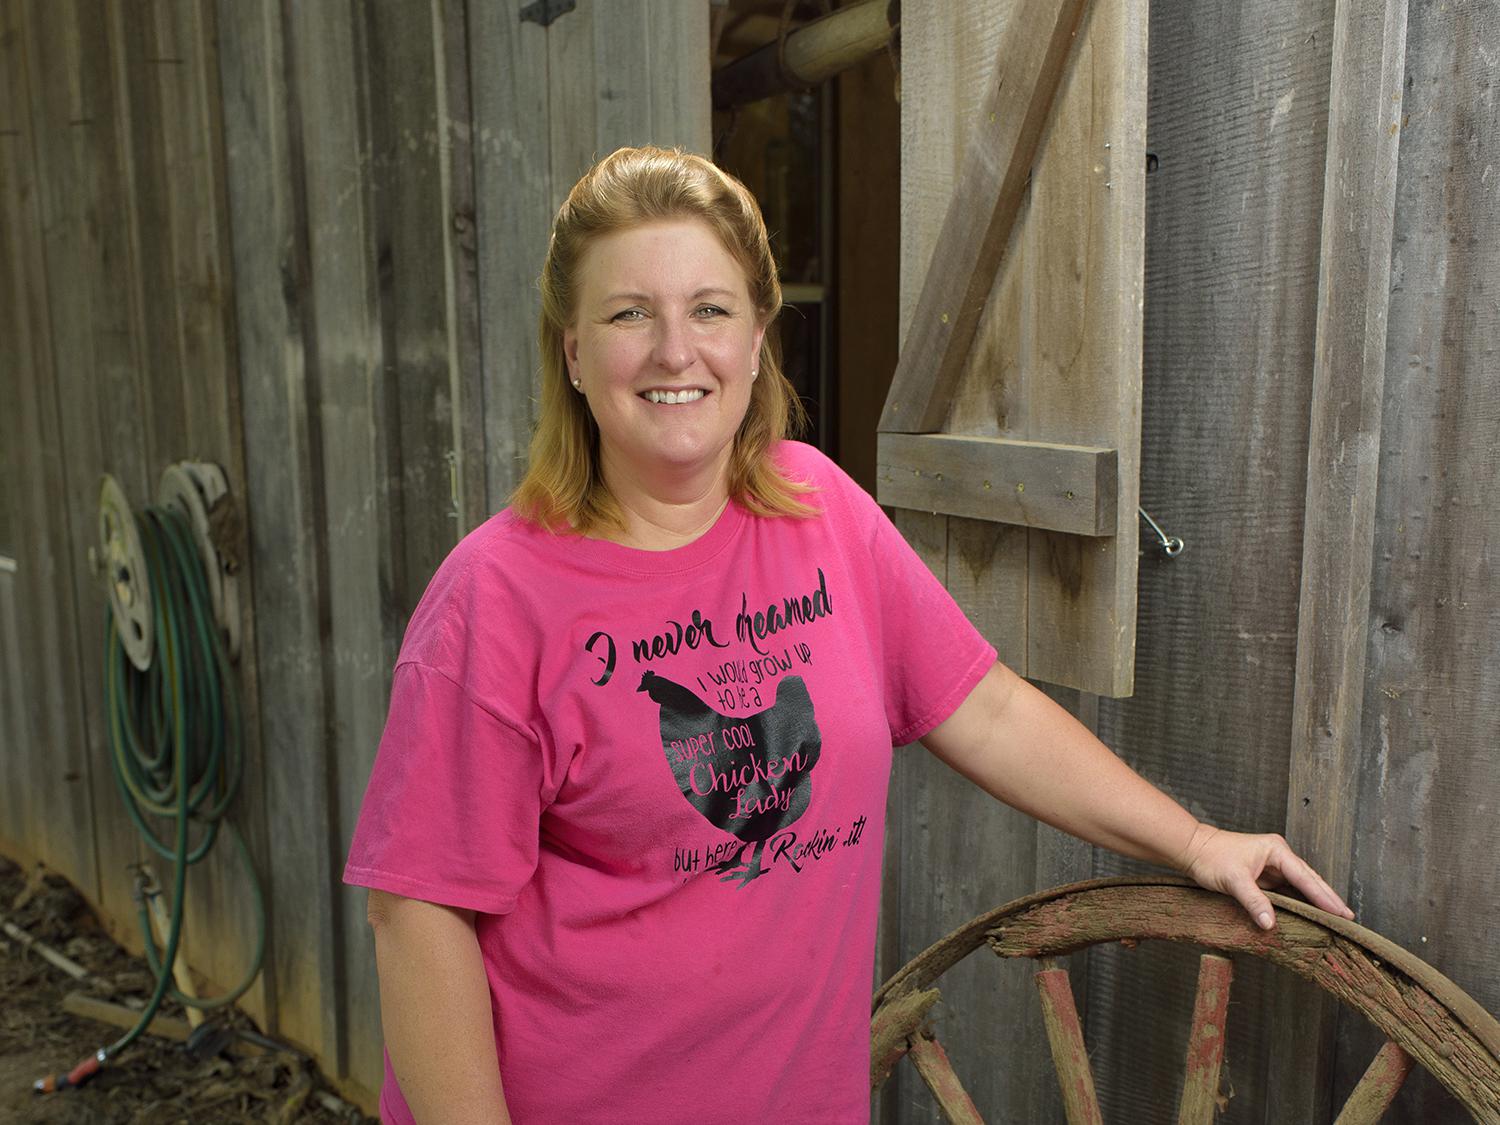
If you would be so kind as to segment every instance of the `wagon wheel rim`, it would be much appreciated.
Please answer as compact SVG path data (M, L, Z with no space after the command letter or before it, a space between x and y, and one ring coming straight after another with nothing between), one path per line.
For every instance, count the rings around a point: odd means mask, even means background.
M1205 947L1204 972L1219 954L1249 955L1269 961L1310 981L1374 1024L1389 1040L1346 1105L1340 1121L1375 1120L1394 1097L1413 1062L1427 1070L1479 1121L1500 1123L1500 1022L1446 976L1413 954L1371 930L1284 895L1267 892L1277 914L1277 928L1265 932L1254 926L1234 899L1204 890L1184 878L1163 876L1101 879L1067 885L1012 901L966 923L911 960L876 992L872 1025L872 1087L881 1084L901 1057L915 1050L914 1061L951 1121L982 1121L924 1022L939 993L930 986L947 970L984 944L1002 958L1030 957L1044 962L1038 977L1044 1004L1061 999L1056 978L1043 982L1046 973L1067 974L1050 966L1052 958L1095 945L1118 941L1161 940ZM1194 1031L1207 989L1228 987L1226 980L1201 976ZM1097 1109L1072 1111L1069 1120L1097 1120ZM1357 1119L1350 1107L1359 1097L1368 1102ZM1381 1085L1383 1102L1369 1093ZM1210 1077L1217 1090L1217 1063ZM1055 1060L1060 1039L1052 1039ZM1071 1009L1071 991L1062 1002ZM1069 1032L1062 1028L1063 1050Z

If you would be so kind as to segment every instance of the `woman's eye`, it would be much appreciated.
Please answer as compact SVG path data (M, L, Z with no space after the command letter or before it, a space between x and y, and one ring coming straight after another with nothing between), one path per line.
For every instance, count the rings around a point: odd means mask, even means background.
M610 320L618 322L629 322L641 319L645 314L639 309L632 308L624 310L614 315Z
M710 305L700 306L696 314L701 318L711 318L717 316L727 315L726 311L722 307Z

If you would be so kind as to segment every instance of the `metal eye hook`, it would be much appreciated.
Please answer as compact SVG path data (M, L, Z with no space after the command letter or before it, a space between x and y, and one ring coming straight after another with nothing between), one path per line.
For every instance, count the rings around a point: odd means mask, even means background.
M1148 524L1155 533L1165 554L1170 557L1175 557L1183 551L1185 544L1181 538L1174 536L1169 536L1143 508L1138 508L1139 514Z

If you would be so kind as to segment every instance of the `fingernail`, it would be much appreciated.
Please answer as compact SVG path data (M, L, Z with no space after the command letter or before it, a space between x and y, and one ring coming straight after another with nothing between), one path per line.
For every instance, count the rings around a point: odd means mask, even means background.
M1264 929L1268 929L1272 928L1273 920L1272 915L1268 912L1261 912L1256 917L1258 924Z

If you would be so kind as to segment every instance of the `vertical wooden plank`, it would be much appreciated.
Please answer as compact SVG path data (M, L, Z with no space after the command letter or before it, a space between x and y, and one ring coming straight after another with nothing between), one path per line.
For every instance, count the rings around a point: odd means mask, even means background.
M477 221L476 168L481 140L476 136L466 0L434 0L433 15L439 47L434 52L439 73L437 122L451 232L443 241L446 272L447 334L453 408L453 440L458 533L462 534L481 523L490 512L487 500L480 291Z
M23 785L23 772L28 756L24 752L23 724L22 717L26 700L20 646L20 622L16 604L17 562L12 555L0 555L0 736L12 751L0 756L0 845L15 846L21 839L20 827L28 794ZM16 381L8 378L0 381L0 407L9 417L18 397L14 393ZM18 467L9 455L0 464L7 473ZM0 497L0 503L8 509L11 490L8 486ZM0 325L9 319L0 310ZM14 450L14 444L6 442L7 450Z
M581 75L586 80L577 83L580 95L594 97L592 153L596 159L618 147L652 142L658 131L653 128L653 83L650 78L652 62L661 63L671 59L667 44L653 42L658 29L653 11L668 18L659 22L666 23L676 16L676 6L666 9L647 0L591 0L587 17L592 38L593 82ZM567 34L566 15L555 26L576 51L581 45ZM706 36L699 54L707 59ZM566 62L564 73L572 73Z
M651 76L649 134L655 144L680 146L703 155L711 154L712 140L710 25L711 0L685 0L672 5L651 4L650 43L651 66L646 73Z
M555 207L549 145L548 32L536 24L518 19L523 0L504 0L496 4L467 5L476 218L478 298L484 313L479 322L486 472L487 510L502 508L523 472L534 417L535 377L539 364L536 338L539 301L535 288Z
M1375 524L1392 237L1405 59L1407 0L1368 5L1339 0L1335 12L1316 338L1286 824L1289 842L1339 891L1347 892L1352 865L1354 815ZM1272 1107L1281 1119L1328 1115L1336 1008L1327 1000L1315 1005L1291 1005L1273 1053Z
M408 619L436 568L458 540L462 515L454 487L458 468L455 422L465 405L452 394L459 380L450 324L451 245L464 218L452 205L445 135L447 131L445 51L436 3L424 5L374 5L370 10L368 46L370 130L369 167L384 363L381 381L389 395L397 478L389 498L393 548L400 564L393 576L400 619Z
M967 364L953 396L947 429L957 432L1020 438L1027 437L1031 332L1023 311L1029 303L1027 252L1031 195L1028 191L1021 203L1000 270L989 295ZM970 619L995 646L1001 660L1021 675L1028 675L1028 530L1023 527L949 516L949 591ZM967 56L965 60L974 82L992 84L1000 53L996 47L988 57ZM989 33L997 38L1008 25L1013 5L985 12ZM965 107L967 130L981 128L978 102ZM960 25L941 29L963 41L979 29ZM952 159L959 160L962 149L957 148Z
M326 614L320 455L305 336L310 327L306 219L301 192L302 170L294 86L290 83L282 11L278 0L224 1L216 8L220 29L220 68L245 449L245 484L256 643L245 647L259 669L265 797L277 825L262 860L270 909L267 970L275 982L274 1032L311 1049L336 1070L348 1029L339 1023L336 992L340 979L336 865L341 857L330 789L331 757L322 643Z
M1489 500L1500 486L1500 385L1496 379L1500 331L1500 100L1496 98L1500 3L1410 5L1395 214L1363 713L1359 747L1353 888L1362 921L1432 962L1492 1012L1500 1011L1500 965L1493 936L1500 930L1500 857L1492 847L1500 774L1495 732L1500 729L1500 681L1493 672L1500 631L1494 598L1500 586L1500 517ZM1452 1100L1424 1070L1406 1083L1385 1121L1397 1125L1465 1119ZM1335 1083L1336 1098L1349 1088L1380 1043L1359 1021L1343 1020Z
M1027 676L1118 698L1132 693L1135 652L1145 201L1145 149L1148 10L1144 0L1091 5L1059 93L1033 176L1025 229L1029 328L1026 436L1036 440L1097 443L1117 449L1120 490L1114 536L1095 539L1034 530L1028 534Z
M1175 560L1148 546L1141 560L1135 696L1099 702L1101 738L1203 820L1241 830L1276 830L1284 821L1291 705L1328 92L1331 8L1284 0L1251 6L1213 0L1192 5L1153 4L1150 12L1148 144L1161 163L1147 179L1147 241L1141 484L1144 507L1189 545ZM1168 1124L1184 1049L1185 1023L1167 1020L1146 1038L1140 1032L1140 1012L1189 1008L1195 958L1184 951L1149 944L1132 951L1100 948L1090 955L1087 1032L1106 1119ZM1277 1032L1270 997L1283 989L1305 996L1313 991L1251 962L1241 966L1226 1066L1236 1088L1225 1121L1264 1122L1268 1043ZM1098 852L1096 875L1136 870L1110 853Z
M838 464L873 495L876 487L876 427L896 361L899 317L900 201L900 107L895 96L896 69L892 57L884 52L837 76L835 280L837 284L835 353L837 357Z
M0 8L0 194L0 228L9 251L0 260L0 329L7 344L0 351L0 369L13 407L0 422L10 462L21 470L7 485L17 534L15 584L17 615L15 644L24 657L25 707L18 717L20 751L5 778L25 796L15 820L0 828L26 854L42 857L81 887L96 893L98 872L89 793L87 728L75 702L81 695L76 596L73 586L73 554L59 405L55 391L54 331L47 302L49 261L45 233L49 219L38 131L45 121L39 100L43 61L26 31L30 15L19 0L11 0Z
M1348 884L1352 845L1353 805L1350 799L1361 710L1380 443L1392 234L1401 113L1407 8L1405 0L1389 0L1380 9L1340 1L1335 16L1317 335L1308 466L1302 583L1287 820L1287 835L1337 889Z
M977 110L995 73L997 49L1015 0L986 0L982 3L955 5L930 0L902 5L901 72L902 189L901 320L903 341L915 308L970 133L977 125Z
M582 0L573 11L563 14L547 28L546 42L550 171L553 195L549 210L553 213L581 174L602 155L599 140L599 61L596 55L599 37L595 33L595 22L601 15L599 0ZM540 261L530 268L539 273ZM601 13L608 20L607 3Z
M85 771L74 783L91 799L96 848L100 859L97 883L85 888L128 945L140 949L140 937L133 932L128 861L139 856L138 840L120 802L110 768L102 698L102 638L106 601L86 555L97 539L97 482L104 471L114 472L139 500L145 500L146 471L137 440L142 412L126 294L132 289L116 153L115 111L105 24L67 3L40 19L34 9L25 12L29 52L40 63L32 72L37 165L47 269L37 280L50 311L54 365L42 387L73 408L59 411L57 439L65 453L50 503L67 519L67 567L76 614L68 642L79 667L64 689L74 698Z
M142 236L162 238L167 259L165 268L170 287L161 297L170 297L165 330L176 349L178 382L169 392L180 398L187 418L182 447L163 450L164 460L191 456L218 459L234 481L240 479L232 453L238 412L235 397L232 309L222 197L221 110L217 90L217 58L211 8L186 0L152 0L143 57L133 60L137 87L154 87L145 104L156 107L156 119L134 116L135 127L159 134L160 165L137 165L137 177L157 180L152 189L163 201L167 220L163 229Z
M134 279L131 292L132 332L141 361L141 393L145 417L141 428L148 479L169 462L186 455L189 399L184 399L176 306L177 288L173 274L171 205L168 193L166 132L176 123L165 121L161 87L155 71L184 66L181 55L157 55L154 45L155 7L127 14L124 5L116 2L107 8L112 75L116 84L117 122L128 227L130 258ZM146 480L148 492L154 491L155 479Z
M335 758L332 818L337 825L339 854L345 854L383 725L390 676L399 643L401 620L396 606L390 508L393 475L390 388L386 381L371 193L366 24L360 11L319 5L293 5L287 31L303 157L313 333L306 355L315 390L322 465L322 513L325 524L327 574L338 577L327 585L327 642L335 656L327 670L326 692ZM340 1018L351 1031L340 1069L355 1085L374 1091L382 1081L376 984L373 973L373 941L363 920L364 893L341 887L336 908L344 973L335 988L343 993Z

